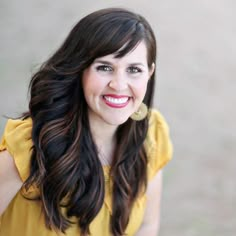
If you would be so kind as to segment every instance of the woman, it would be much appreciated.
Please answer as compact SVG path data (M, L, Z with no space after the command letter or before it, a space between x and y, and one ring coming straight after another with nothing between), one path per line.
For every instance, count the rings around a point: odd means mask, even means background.
M0 213L1 217L0 236L21 236L89 235L143 235L156 236L158 231L161 187L161 168L171 159L172 151L166 122L159 112L151 109L154 89L154 81L156 54L156 43L154 34L148 22L141 16L123 9L114 8L100 10L85 17L74 27L63 44L49 60L45 62L31 80L29 110L20 120L8 120L0 146Z

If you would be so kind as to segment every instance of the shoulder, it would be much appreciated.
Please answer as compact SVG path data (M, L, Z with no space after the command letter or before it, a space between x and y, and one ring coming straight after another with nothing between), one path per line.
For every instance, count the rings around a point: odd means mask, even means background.
M151 109L149 115L149 131L153 131L153 128L158 128L165 129L168 133L169 129L167 122L165 118L160 111L159 111L155 109Z
M8 158L11 156L14 163L19 173L22 180L23 182L27 179L29 172L29 164L31 156L32 141L31 137L32 125L32 121L30 118L23 120L15 120L9 119L6 124L4 132L0 142L0 151L8 150L1 155L8 156Z
M145 147L148 157L149 172L149 176L150 178L154 177L157 172L166 164L169 162L172 157L173 149L173 147L170 136L169 126L165 118L164 117L158 110L152 109L150 112L149 122L149 126L147 136L145 142Z

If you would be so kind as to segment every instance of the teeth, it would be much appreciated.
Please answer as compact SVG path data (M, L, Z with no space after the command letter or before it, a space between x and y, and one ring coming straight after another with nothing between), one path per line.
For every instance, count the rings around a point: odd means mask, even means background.
M105 99L110 102L116 104L122 104L127 102L128 101L128 97L121 98L117 98L109 97L104 96Z

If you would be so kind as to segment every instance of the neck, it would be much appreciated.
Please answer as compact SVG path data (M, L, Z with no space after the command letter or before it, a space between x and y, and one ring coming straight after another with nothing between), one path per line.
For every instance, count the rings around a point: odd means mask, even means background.
M111 125L101 122L97 122L94 120L90 122L90 127L93 139L97 147L98 151L98 155L102 165L111 165L112 160L114 153L116 138L115 134L117 129L117 126Z

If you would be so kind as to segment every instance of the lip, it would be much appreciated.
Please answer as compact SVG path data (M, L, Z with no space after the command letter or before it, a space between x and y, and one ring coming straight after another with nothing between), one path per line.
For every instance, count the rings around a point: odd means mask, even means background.
M123 108L127 106L131 98L129 96L125 95L108 94L107 94L106 94L102 96L102 98L106 105L110 106L108 107L117 108ZM111 102L105 99L105 97L110 97L118 99L123 98L128 98L128 99L125 103L117 104Z

